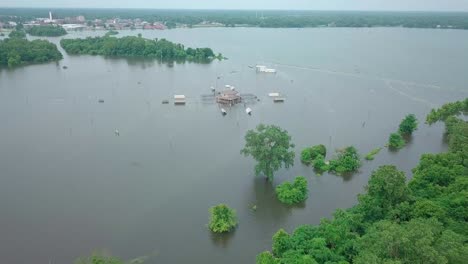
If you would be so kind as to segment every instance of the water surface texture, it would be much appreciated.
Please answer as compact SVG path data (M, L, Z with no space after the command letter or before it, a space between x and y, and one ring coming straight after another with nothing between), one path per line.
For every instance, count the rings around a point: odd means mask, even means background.
M0 263L72 263L75 258L89 254L95 249L102 249L126 260L141 256L149 256L148 263L252 263L257 253L270 249L272 236L280 227L290 231L302 224L318 224L321 218L328 217L338 208L347 208L356 204L356 195L363 191L371 172L382 164L395 164L411 178L411 170L417 163L421 154L444 151L443 126L439 124L429 127L421 122L432 107L467 97L468 31L409 29L303 29L214 28L210 29L181 29L166 31L124 31L120 35L142 35L147 38L164 38L193 47L209 47L224 54L229 60L207 64L190 63L170 65L142 59L110 59L98 56L66 56L60 62L0 71ZM396 153L383 149L373 162L364 162L359 173L345 177L326 174L319 176L299 161L300 150L307 145L324 144L329 150L328 159L336 148L354 144L362 154L386 144L389 134L396 130L401 119L408 113L415 113L421 123L408 146ZM296 146L296 162L293 168L278 171L273 185L253 175L254 161L240 155L245 133L260 123L276 124L289 131ZM226 109L228 114L222 117L218 105L202 100L201 95L209 94L211 85L221 89L225 84L234 85L240 92L256 94L261 101L246 105L254 110L252 116L246 115L242 104ZM281 205L276 199L273 186L299 175L307 176L309 183L310 196L303 207L293 208ZM231 235L212 235L207 228L209 207L224 202L237 210L240 225ZM174 94L186 94L186 106L163 105L160 101L172 98ZM260 63L278 69L276 75L258 74L250 67ZM274 104L267 94L271 92L280 92L287 98L283 104ZM70 33L67 38L101 35L105 32ZM250 205L257 205L256 213L249 209ZM57 44L60 38L48 38Z

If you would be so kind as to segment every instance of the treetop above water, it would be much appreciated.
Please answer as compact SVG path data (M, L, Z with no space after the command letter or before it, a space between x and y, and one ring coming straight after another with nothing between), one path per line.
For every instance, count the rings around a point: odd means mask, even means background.
M213 51L209 48L185 48L183 44L174 43L165 39L146 39L139 36L128 36L120 38L105 36L103 37L90 37L83 39L63 39L59 42L67 53L72 54L100 55L109 56L140 57L147 57L157 59L163 61L182 61L209 62L215 59L223 59L221 54L215 55Z

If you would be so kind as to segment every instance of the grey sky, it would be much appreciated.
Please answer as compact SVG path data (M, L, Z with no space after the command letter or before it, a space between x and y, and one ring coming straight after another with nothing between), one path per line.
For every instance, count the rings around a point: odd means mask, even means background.
M183 9L302 9L325 10L394 10L423 11L427 10L436 11L468 11L468 0L0 0L0 7L75 7L98 8L147 8L166 9L170 8Z

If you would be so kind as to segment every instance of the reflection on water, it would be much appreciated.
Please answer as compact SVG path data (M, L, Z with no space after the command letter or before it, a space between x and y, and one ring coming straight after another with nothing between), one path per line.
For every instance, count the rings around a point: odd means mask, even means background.
M252 204L256 205L256 210L252 213L257 220L261 222L267 219L274 219L278 222L281 222L287 218L291 213L292 208L284 205L278 200L276 196L275 189L272 183L267 180L263 177L256 177L253 179L254 183L252 193L253 198L252 200Z
M236 232L236 229L240 227L235 227L237 228L231 231L232 232L224 233L220 233L210 232L210 238L214 245L224 248L227 248L234 237Z

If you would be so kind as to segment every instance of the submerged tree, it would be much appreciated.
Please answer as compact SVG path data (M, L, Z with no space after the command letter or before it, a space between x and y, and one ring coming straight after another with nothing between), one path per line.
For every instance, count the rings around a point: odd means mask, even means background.
M349 146L342 150L339 150L336 156L336 158L330 161L330 165L329 167L330 171L339 174L354 172L358 170L361 165L361 160L356 148L352 146Z
M77 264L124 264L124 262L120 259L115 257L102 255L103 254L96 254L96 253L92 255L92 256L80 258L75 261L74 263Z
M290 205L299 203L304 201L308 198L307 180L304 176L299 176L295 178L294 183L286 182L281 184L276 187L276 193L279 200L283 203Z
M235 210L231 209L227 205L223 204L219 204L219 205L212 207L209 211L211 215L209 225L210 230L214 232L219 233L228 232L235 228L237 224L237 218Z
M411 135L417 128L418 124L416 116L413 114L409 114L402 120L399 126L399 132L402 134Z
M246 156L252 156L257 161L257 165L255 167L255 174L257 175L264 174L271 182L273 179L273 173L283 167L288 168L294 164L295 153L291 149L295 147L291 142L291 137L286 130L284 130L277 126L261 124L257 126L256 130L249 130L245 136L246 143L244 148L240 152Z
M392 133L389 138L389 146L394 149L399 149L405 146L405 142L403 138L400 133Z
M326 156L326 148L324 145L320 144L321 145L317 145L303 149L301 153L301 160L304 164L308 165L311 163L320 155L324 157Z

